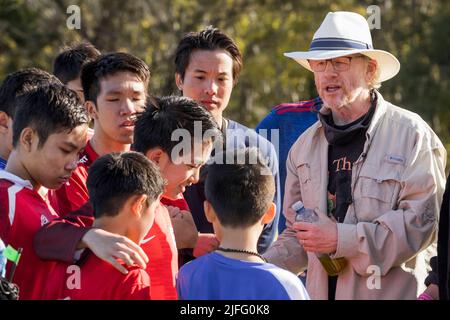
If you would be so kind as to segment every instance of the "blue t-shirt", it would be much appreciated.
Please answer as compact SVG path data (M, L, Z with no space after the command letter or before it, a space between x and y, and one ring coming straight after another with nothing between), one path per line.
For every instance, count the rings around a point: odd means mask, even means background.
M283 203L286 174L286 163L288 152L293 144L303 132L318 120L316 112L321 108L322 100L318 97L314 99L292 103L281 104L273 108L271 112L260 122L256 128L257 132L268 139L275 147L279 161L279 170L280 188L281 204ZM286 221L282 213L279 220L278 231L280 233L284 230ZM278 129L278 136L272 134L271 129Z
M6 166L7 162L7 161L0 157L0 170L4 170Z
M229 258L214 252L196 259L186 264L180 269L177 280L177 288L180 299L189 300L309 300L309 297L304 286L296 275L288 271L269 263L257 262L253 262Z
M248 147L257 147L262 155L267 161L267 163L274 177L276 186L276 192L274 202L276 205L276 214L272 222L265 226L258 242L258 253L264 253L274 240L277 234L282 203L281 201L279 171L278 173L279 164L275 148L268 140L256 133L256 131L229 119L225 139L227 149L238 149ZM214 233L212 224L207 221L204 211L203 204L205 199L204 194L204 184L201 180L199 183L186 188L184 195L192 214L194 221L199 232L206 233Z

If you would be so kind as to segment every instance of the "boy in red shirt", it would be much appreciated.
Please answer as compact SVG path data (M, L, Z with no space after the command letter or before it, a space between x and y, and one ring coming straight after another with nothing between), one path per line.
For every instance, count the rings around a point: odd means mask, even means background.
M41 86L17 98L13 132L13 149L10 155L5 171L0 171L0 238L15 249L23 248L22 255L14 275L14 281L20 288L20 299L37 299L41 298L43 290L50 280L49 276L55 267L55 263L41 261L33 249L33 237L37 230L43 225L54 219L57 215L49 203L47 197L47 189L56 189L66 182L75 168L80 152L85 147L89 117L75 93L60 84L50 84L45 86ZM7 273L11 272L11 265L7 264Z
M197 182L199 178L200 168L205 164L211 153L214 140L222 135L209 112L205 110L192 99L172 96L161 98L149 104L144 113L140 115L136 124L134 139L134 146L135 150L144 154L159 166L162 174L167 182L161 202L166 205L175 206L177 201L184 198L182 194L187 186ZM151 255L147 268L150 274L158 272L172 273L172 282L152 283L152 290L156 296L160 292L171 292L172 296L176 297L176 281L175 277L178 271L178 256L172 257L172 264L160 268ZM197 232L193 238L188 230L175 230L176 249L195 248L197 240ZM163 254L156 230L151 229L147 238L155 237L156 239L142 245L145 251ZM190 221L192 228L196 230L192 215L187 211L179 210L171 213L173 219ZM166 209L161 215L156 217L168 221L167 225L172 229L169 223L171 218ZM174 223L173 227L176 228L185 224ZM180 149L183 143L186 148Z
M97 228L128 237L132 241L139 244L150 229L154 222L155 214L159 210L160 204L159 200L164 188L164 181L157 166L140 153L132 152L108 154L98 159L90 168L87 183L91 203L93 207L95 220L92 228ZM125 276L117 270L110 264L100 259L89 251L85 251L78 263L80 267L80 280L79 287L72 287L66 286L62 297L73 299L134 300L147 300L151 298L149 274L138 266L127 267L128 272Z
M45 85L51 83L56 83L60 84L60 81L54 76L45 71L35 68L25 68L11 73L5 78L0 87L0 170L4 169L9 156L12 150L12 139L13 123L16 106L17 97L41 85Z
M88 110L94 122L94 134L89 141L74 173L68 182L55 192L51 199L60 216L64 216L69 213L78 209L87 202L89 198L86 183L89 166L100 156L113 152L120 152L129 151L133 141L134 119L137 113L142 111L145 105L147 90L150 74L148 67L142 60L130 54L117 52L104 55L84 65L81 74L81 78L85 99L85 106Z
M155 217L155 223L141 243L142 249L125 237L91 227L93 220L92 208L87 204L74 213L70 214L63 219L58 219L41 229L34 240L37 252L41 258L73 262L75 251L82 248L90 248L98 257L111 263L120 271L127 271L114 258L119 258L130 266L137 260L135 251L143 251L151 258L146 268L152 280L152 299L177 299L175 280L178 271L177 248L194 247L197 239L180 231L175 233L181 235L174 240L171 218L166 208L162 206ZM200 169L209 157L213 144L214 138L221 135L210 113L190 99L182 97L166 97L156 101L150 102L144 113L140 115L136 124L134 139L135 150L141 152L160 167L161 173L167 182L161 202L168 205L181 198L186 186L198 181ZM191 224L195 231L195 225L189 212L178 210L174 219L185 220L185 225ZM172 157L174 151L182 139L190 140L181 157L177 154ZM171 136L178 128L186 135L173 141ZM122 249L118 252L113 251L118 245Z

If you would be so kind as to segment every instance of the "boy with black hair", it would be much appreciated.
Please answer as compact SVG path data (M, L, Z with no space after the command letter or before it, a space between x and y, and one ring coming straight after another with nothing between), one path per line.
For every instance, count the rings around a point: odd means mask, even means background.
M100 51L91 44L87 42L83 42L81 43L76 43L64 48L63 49L54 60L53 69L53 74L64 84L70 89L76 92L82 101L83 102L85 101L83 88L81 82L81 72L82 68L85 64L95 60L101 55Z
M224 300L267 300L290 299L310 299L302 283L294 274L268 263L257 251L257 242L264 225L273 220L276 210L275 205L272 201L275 191L273 176L261 173L269 170L262 160L257 150L253 148L227 152L221 155L228 160L220 164L209 164L205 187L206 200L204 204L205 213L209 222L213 224L215 232L220 241L220 246L213 252L196 259L183 266L180 270L177 281L177 290L181 299ZM229 163L231 158L233 162Z
M162 175L167 181L161 202L166 205L174 205L173 201L181 198L185 187L198 181L199 170L210 156L214 136L221 135L211 114L192 100L184 97L167 97L148 102L148 106L138 118L134 134L134 149L144 154L159 166ZM118 242L122 250L120 258L130 266L136 258L134 251L143 250L143 257L146 253L150 258L146 268L151 277L152 299L176 299L175 277L178 271L178 261L177 246L184 248L180 243L194 247L197 240L197 231L189 211L178 210L172 219L184 220L185 230L174 230L178 236L174 239L171 219L166 207L162 207L156 216L154 225L141 243L142 249L136 249L135 244L125 237L117 236L103 239L99 243L109 247L110 242ZM60 260L71 263L77 248L88 247L98 256L114 265L120 270L125 269L113 259L109 259L111 253L102 255L92 236L100 231L91 228L93 220L92 207L88 204L79 209L77 213L71 214L63 219L55 220L39 232L35 241L37 253L43 258ZM182 138L188 140L187 147L183 149L177 149L184 141L172 141L172 135L178 128ZM181 150L181 154L172 151Z
M258 252L262 253L268 248L275 238L280 214L278 210L281 206L278 170L278 161L274 146L266 139L258 134L253 130L235 121L226 118L222 115L229 103L232 91L237 82L243 66L242 56L235 42L227 34L216 28L209 26L201 31L187 33L180 41L176 50L175 59L175 78L177 86L184 96L194 99L212 114L223 134L225 142L224 149L236 149L248 147L257 147L266 160L274 177L276 185L276 190L274 198L277 208L277 212L273 221L264 226L258 245ZM212 226L206 219L203 211L204 191L204 179L206 173L202 172L200 183L186 189L185 197L191 210L198 229L205 237L199 236L199 247L203 247L204 251L192 255L197 256L214 249L206 235L214 230Z
M80 151L85 147L87 130L89 117L76 94L61 84L51 84L47 86L41 86L20 96L17 100L13 131L13 149L10 155L6 169L0 172L0 237L15 249L23 248L21 259L15 272L14 281L20 287L20 299L39 299L46 285L51 281L50 277L54 263L40 260L33 249L33 237L37 230L43 225L55 218L57 214L49 203L46 194L47 189L56 189L69 180L72 173L76 167Z
M12 149L12 136L14 116L16 105L16 101L18 96L30 90L42 85L46 85L52 83L61 83L58 79L52 75L42 70L35 68L26 68L12 73L7 76L0 87L0 170L5 168L10 153Z
M87 182L90 198L90 202L93 206L95 219L92 227L102 229L115 234L126 236L137 244L141 242L152 226L156 215L160 209L160 197L164 188L164 181L156 165L150 161L142 154L135 152L126 152L124 153L112 153L99 158L90 168ZM102 260L87 250L77 264L80 266L80 286L76 289L65 288L63 295L64 298L89 300L93 299L98 300L147 300L151 299L150 278L146 271L136 266L127 267L128 272L125 276L117 270L110 264Z
M63 216L78 209L87 202L89 198L86 183L89 166L100 156L113 152L120 152L129 151L133 140L134 122L137 113L142 111L145 105L147 93L147 88L150 77L150 71L144 61L130 54L117 52L104 55L84 65L81 76L83 88L86 100L85 104L94 122L94 134L87 144L77 168L68 183L54 193L52 197L52 204L58 208L58 213Z

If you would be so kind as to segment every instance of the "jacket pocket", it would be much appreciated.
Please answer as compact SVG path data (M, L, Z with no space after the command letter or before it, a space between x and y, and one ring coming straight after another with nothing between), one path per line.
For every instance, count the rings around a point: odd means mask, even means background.
M374 167L376 166L365 165L359 176L356 188L360 192L355 192L355 199L357 207L355 208L357 212L358 220L367 221L372 221L386 212L390 210L396 210L398 205L398 201L401 183L400 182L400 172L391 166Z

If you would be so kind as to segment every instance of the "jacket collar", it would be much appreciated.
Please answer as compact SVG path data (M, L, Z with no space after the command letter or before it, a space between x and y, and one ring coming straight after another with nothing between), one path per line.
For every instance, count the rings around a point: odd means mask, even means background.
M376 90L374 90L374 91L377 96L377 105L372 120L366 133L370 140L373 136L380 121L386 112L387 107L386 104L387 104L380 93Z

